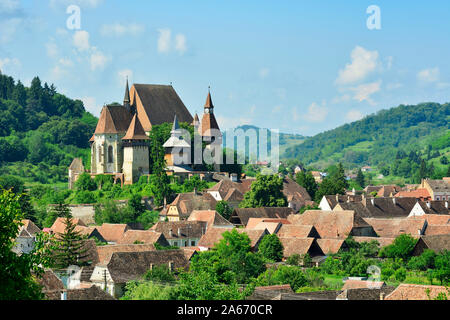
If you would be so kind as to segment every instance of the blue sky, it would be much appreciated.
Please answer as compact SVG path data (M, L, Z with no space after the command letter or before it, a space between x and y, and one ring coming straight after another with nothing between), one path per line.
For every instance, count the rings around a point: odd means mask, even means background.
M378 110L405 104L415 104L428 101L444 103L449 101L450 83L450 1L382 1L378 0L312 1L157 0L0 0L0 70L28 84L35 75L48 82L70 97L83 100L87 109L98 117L103 104L123 100L125 76L129 76L130 82L167 84L171 82L189 110L201 114L209 85L221 129L243 124L251 124L287 132L312 135L361 118ZM69 5L77 5L81 10L81 30L67 29L66 22L70 15L65 12ZM370 15L365 12L370 5L379 6L381 14L381 30L368 30L366 23Z

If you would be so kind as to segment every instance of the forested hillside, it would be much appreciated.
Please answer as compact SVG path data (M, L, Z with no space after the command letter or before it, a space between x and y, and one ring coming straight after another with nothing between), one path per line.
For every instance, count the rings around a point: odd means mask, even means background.
M442 158L449 152L450 146L449 125L450 121L450 104L425 103L417 105L401 105L395 108L380 111L359 121L344 125L333 130L327 131L307 139L301 144L287 149L283 157L300 159L304 164L322 168L337 162L343 162L347 168L353 168L365 165L384 167L407 158L420 165L422 159L431 163L445 162Z
M85 110L83 103L79 100L73 100L57 92L54 85L43 84L37 76L32 80L30 88L25 87L20 81L16 81L11 77L0 74L0 175L15 175L24 178L27 183L54 183L66 181L67 169L74 157L83 157L85 164L89 161L89 146L88 141L95 129L97 119Z

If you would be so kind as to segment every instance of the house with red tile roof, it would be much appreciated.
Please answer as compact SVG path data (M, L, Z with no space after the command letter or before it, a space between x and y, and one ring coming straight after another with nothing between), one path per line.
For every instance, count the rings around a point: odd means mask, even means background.
M450 295L449 288L442 286L427 285L405 284L400 284L395 290L386 296L384 300L434 300L440 295L445 294L448 298Z

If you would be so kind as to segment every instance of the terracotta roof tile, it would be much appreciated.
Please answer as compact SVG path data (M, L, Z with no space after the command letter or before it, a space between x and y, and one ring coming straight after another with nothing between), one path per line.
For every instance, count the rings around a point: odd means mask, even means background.
M109 224L105 223L101 226L97 227L98 230L105 240L109 242L116 242L120 240L123 236L124 233L128 230L128 226L125 224Z
M122 140L149 140L149 138L146 134L137 116L137 114L135 114L124 137L123 136Z
M385 297L385 300L428 300L436 298L438 294L443 293L449 296L449 289L443 286L422 285L408 284L400 284L394 291ZM428 297L427 290L429 290L429 295Z

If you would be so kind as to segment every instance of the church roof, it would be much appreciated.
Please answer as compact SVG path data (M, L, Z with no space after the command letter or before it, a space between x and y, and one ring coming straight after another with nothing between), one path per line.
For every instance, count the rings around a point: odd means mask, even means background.
M210 92L208 92L208 97L207 95L206 102L204 108L214 108L212 101Z
M126 135L121 139L124 140L149 140L149 137L146 135L144 130L137 116L137 114L135 114L126 133Z
M95 134L115 133L125 133L129 126L131 119L131 115L126 108L121 105L107 105L102 108L99 120L96 127Z
M127 77L126 86L125 94L124 98L124 102L128 102L129 104L130 100L129 89L128 79Z
M175 114L178 116L179 121L183 122L192 123L193 119L186 107L172 86L168 85L134 84L131 90L136 92L135 98L142 103L142 106L134 101L137 106L140 120L145 131L150 131L153 125L159 125L166 122L172 122Z

